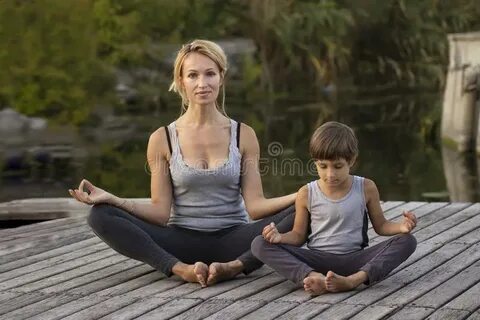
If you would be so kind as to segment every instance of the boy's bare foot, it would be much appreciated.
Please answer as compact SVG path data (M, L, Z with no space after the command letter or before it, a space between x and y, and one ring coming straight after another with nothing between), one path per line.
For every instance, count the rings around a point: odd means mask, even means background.
M317 272L311 271L308 275L303 281L304 285L304 288L306 292L313 296L317 296L326 293L327 291L325 283L325 276L322 274Z
M206 287L206 281L208 277L208 267L205 263L201 262L197 262L192 265L188 265L180 262L174 266L172 270L175 274L179 275L182 279L188 282L195 283L200 283L202 287Z
M243 263L237 260L224 263L215 262L209 265L208 274L207 285L211 285L234 277L244 269Z
M325 278L325 282L327 290L331 292L339 292L348 291L352 290L367 280L367 276L366 272L362 271L356 273L347 277L342 276L338 275L331 271L329 271Z

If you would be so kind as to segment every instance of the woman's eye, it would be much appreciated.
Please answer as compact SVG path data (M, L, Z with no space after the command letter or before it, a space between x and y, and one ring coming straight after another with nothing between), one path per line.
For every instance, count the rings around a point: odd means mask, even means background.
M188 76L188 78L192 78L196 77L196 74L188 74L187 78Z

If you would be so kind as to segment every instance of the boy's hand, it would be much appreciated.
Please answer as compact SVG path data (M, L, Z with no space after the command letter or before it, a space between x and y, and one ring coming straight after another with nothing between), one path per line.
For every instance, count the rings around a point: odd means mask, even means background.
M404 217L402 222L401 223L400 229L402 233L410 233L416 226L417 221L416 217L414 213L409 211L404 211L403 214Z
M274 222L271 222L270 224L264 227L262 234L265 240L271 243L280 243L281 239L282 238L275 225Z

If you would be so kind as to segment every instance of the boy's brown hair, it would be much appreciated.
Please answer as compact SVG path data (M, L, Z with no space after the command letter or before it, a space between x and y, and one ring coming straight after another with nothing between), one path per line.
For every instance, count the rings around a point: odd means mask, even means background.
M345 159L348 163L356 158L358 154L358 141L353 130L348 126L338 122L332 121L325 123L315 130L310 140L309 149L311 157L317 160L337 160L341 158Z

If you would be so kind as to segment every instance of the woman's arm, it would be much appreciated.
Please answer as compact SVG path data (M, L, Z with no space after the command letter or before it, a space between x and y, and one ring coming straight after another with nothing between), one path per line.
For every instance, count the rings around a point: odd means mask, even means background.
M167 158L169 154L168 146L164 127L162 127L152 133L149 139L147 150L147 159L150 171L151 179L151 203L141 203L137 201L123 199L116 197L112 204L121 208L143 219L159 225L164 225L169 221L172 199L172 187L170 177L170 173Z
M365 190L365 194L369 216L372 222L373 227L377 234L384 236L388 236L403 233L409 233L416 225L416 216L411 212L403 212L404 218L402 222L392 222L385 219L380 203L380 198L378 189L373 181L366 178L364 183Z
M161 132L165 129L159 129L150 136L147 151L147 158L150 170L151 178L151 203L145 203L128 199L123 199L118 197L95 186L87 180L83 179L80 184L78 189L73 190L69 190L70 194L79 201L90 205L95 204L107 203L128 211L128 212L154 224L164 225L169 221L172 198L172 189L167 159L168 151L165 132ZM87 188L88 192L84 192L84 187Z
M295 203L296 193L280 197L266 199L264 195L259 169L259 164L260 150L257 137L253 129L245 124L241 124L242 128L240 135L240 151L242 155L242 173L241 184L242 194L245 201L246 208L251 218L255 220L263 218L273 214Z

